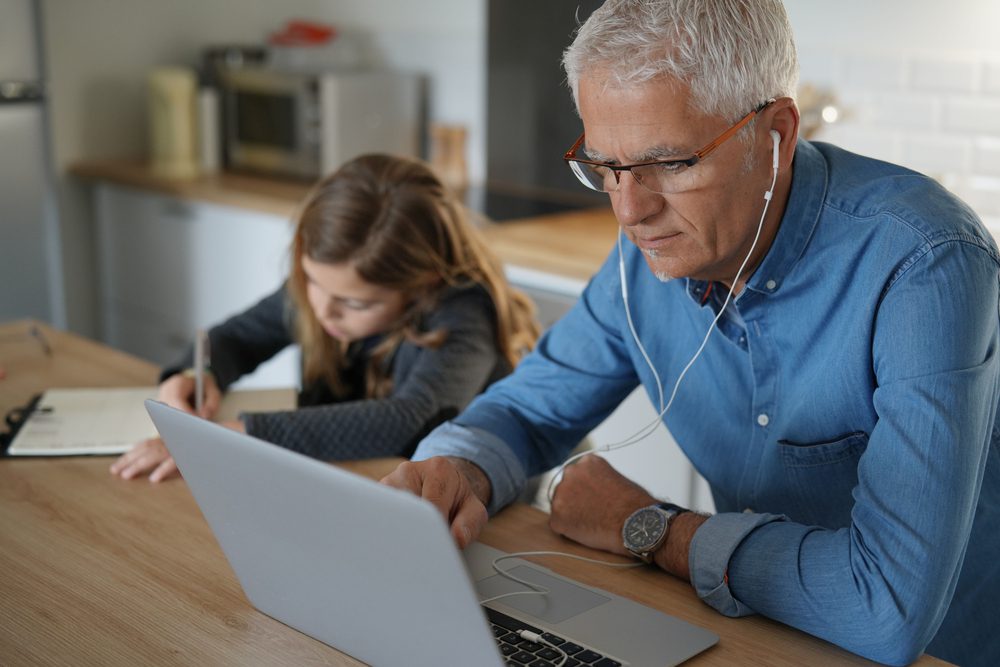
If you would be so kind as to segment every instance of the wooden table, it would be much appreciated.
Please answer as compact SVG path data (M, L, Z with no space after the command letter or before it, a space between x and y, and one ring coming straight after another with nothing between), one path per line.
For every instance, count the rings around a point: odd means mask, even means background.
M0 377L7 376L0 380L0 415L6 415L10 409L24 405L32 396L52 387L143 386L155 385L159 370L155 365L85 338L57 330L39 323L25 320L0 325Z
M299 665L303 664L358 665L357 661L258 612L248 602L182 479L158 484L114 478L107 472L111 457L68 457L64 458L0 460L0 665ZM546 559L544 565L591 585L625 595L718 633L721 639L716 647L690 661L690 665L857 665L870 663L827 643L764 618L725 619L698 600L688 585L653 569L616 570L570 560ZM28 331L29 322L0 326L0 364L8 373L0 383L0 407L16 406L46 386L148 384L156 374L152 365L76 337L42 328L53 350L51 357L9 334ZM546 514L520 504L507 509L491 520L482 537L483 542L505 550L558 550L595 556L593 552L552 534L546 527ZM395 467L397 459L342 464L358 473L378 477ZM919 664L943 664L925 656Z

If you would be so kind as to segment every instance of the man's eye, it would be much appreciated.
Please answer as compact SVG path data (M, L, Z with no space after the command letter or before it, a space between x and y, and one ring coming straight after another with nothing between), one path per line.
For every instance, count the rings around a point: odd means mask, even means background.
M650 166L662 174L675 174L685 170L688 166L683 162L666 162L653 165Z

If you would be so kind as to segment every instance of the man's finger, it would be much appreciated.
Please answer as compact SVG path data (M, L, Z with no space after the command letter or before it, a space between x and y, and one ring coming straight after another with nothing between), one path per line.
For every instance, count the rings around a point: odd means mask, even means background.
M460 474L449 462L442 460L427 461L427 465L421 472L421 480L420 495L434 505L448 521L452 521L459 505L461 492L461 483Z
M481 532L487 523L488 515L484 506L471 492L458 509L451 524L451 532L460 549L467 547Z

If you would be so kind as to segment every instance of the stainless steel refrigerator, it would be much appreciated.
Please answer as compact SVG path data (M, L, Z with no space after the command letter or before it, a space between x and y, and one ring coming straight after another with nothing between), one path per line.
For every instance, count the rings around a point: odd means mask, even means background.
M59 255L58 223L47 148L45 101L45 88L42 75L39 20L39 7L36 0L0 0L0 322L29 317L63 325L60 302L61 274Z

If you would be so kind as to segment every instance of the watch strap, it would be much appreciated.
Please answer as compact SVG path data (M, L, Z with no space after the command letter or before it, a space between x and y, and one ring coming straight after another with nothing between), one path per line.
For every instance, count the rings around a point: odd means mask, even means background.
M669 502L661 502L656 504L656 507L667 511L671 511L674 513L671 519L676 518L677 515L688 512L691 510Z

